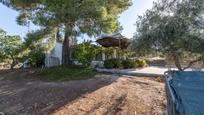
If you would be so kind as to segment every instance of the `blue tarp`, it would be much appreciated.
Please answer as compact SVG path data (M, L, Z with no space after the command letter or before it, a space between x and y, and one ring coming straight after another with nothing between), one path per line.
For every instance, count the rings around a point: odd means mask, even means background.
M175 95L176 99L176 108L179 115L204 115L204 72L186 71L183 72L179 71L175 71L174 73L173 71L172 77L173 79L169 82L171 87L173 90L173 94Z

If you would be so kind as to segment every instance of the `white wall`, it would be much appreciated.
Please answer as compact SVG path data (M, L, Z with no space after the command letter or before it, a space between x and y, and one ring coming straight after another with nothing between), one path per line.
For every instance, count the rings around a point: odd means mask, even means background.
M55 42L55 46L53 50L50 52L49 56L54 57L56 57L60 59L60 64L62 64L62 44L57 42Z
M46 67L51 67L59 65L63 64L62 63L62 44L57 42L55 42L55 47L46 55L45 64Z

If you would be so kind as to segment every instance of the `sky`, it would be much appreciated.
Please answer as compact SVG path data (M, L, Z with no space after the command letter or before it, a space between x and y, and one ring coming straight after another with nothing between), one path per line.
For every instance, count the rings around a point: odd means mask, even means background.
M122 35L123 35L131 39L136 31L136 25L135 27L136 20L138 16L138 15L142 15L146 10L151 8L153 4L154 3L152 2L156 0L132 0L133 1L133 5L128 9L120 15L119 20L121 24L123 27ZM7 7L1 4L0 5L0 28L4 30L10 35L19 35L23 37L25 36L28 31L28 27L18 25L16 22L16 17L18 16L18 12ZM31 27L30 29L34 29L34 26L33 28Z

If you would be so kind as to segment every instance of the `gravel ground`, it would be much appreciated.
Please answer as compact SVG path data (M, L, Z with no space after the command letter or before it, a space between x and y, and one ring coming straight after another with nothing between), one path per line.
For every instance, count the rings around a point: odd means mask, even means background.
M60 115L163 115L165 111L165 105L166 101L165 96L164 85L162 82L158 82L149 78L141 77L118 76L112 75L107 75L99 74L92 78L87 80L83 80L62 82L49 82L43 81L38 79L35 74L31 71L26 70L16 70L14 71L0 72L0 112L4 112L7 115L29 115L27 114L36 115L45 115L49 114Z

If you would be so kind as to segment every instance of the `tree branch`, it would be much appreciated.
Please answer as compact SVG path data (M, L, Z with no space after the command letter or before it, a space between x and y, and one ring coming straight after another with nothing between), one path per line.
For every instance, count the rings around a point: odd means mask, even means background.
M190 62L189 63L186 67L183 68L183 70L185 70L189 68L195 63L201 61L203 58L203 56L202 56L198 58L197 59Z

